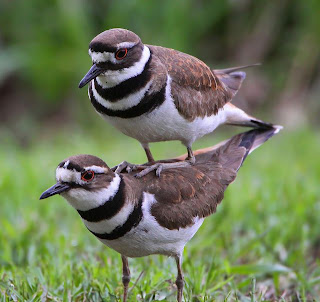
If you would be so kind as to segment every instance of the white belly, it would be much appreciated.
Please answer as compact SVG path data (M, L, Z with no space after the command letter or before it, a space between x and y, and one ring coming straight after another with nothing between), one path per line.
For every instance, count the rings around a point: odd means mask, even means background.
M142 207L143 213L143 218L137 227L133 229L122 237L115 240L100 240L106 245L120 253L128 257L140 257L155 254L161 254L169 256L173 256L178 255L182 252L185 245L194 235L203 223L204 218L200 218L196 217L193 225L188 227L177 230L170 230L162 227L150 213L150 207L155 201L153 194L144 193L144 199Z
M218 115L201 118L197 118L191 122L185 119L180 115L175 106L171 97L166 99L162 105L148 114L133 118L126 119L101 115L116 128L125 134L136 139L142 143L176 140L180 140L184 145L189 146L197 139L213 131L221 124L225 122L226 118L224 109L219 110Z
M145 113L137 117L129 118L123 118L101 114L106 120L123 133L138 140L143 144L162 141L179 140L186 146L191 146L194 141L203 136L215 130L221 124L225 123L227 118L227 113L229 109L227 104L214 115L202 118L197 118L190 122L180 115L175 105L171 95L171 79L168 75L165 90L165 100L160 106L149 113ZM92 85L93 93L97 101L104 107L111 110L124 110L132 108L139 103L152 85L152 79L145 87L138 91L127 96L117 102L111 102L102 98L95 89L94 85Z

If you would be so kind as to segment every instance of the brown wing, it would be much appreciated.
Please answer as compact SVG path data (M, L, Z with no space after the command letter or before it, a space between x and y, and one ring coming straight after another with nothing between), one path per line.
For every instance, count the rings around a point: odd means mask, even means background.
M205 217L215 212L217 206L222 200L224 196L224 192L229 184L235 179L237 172L248 153L253 151L280 130L273 128L271 129L256 129L237 135L219 147L211 147L202 152L197 152L195 165L186 168L170 169L162 172L160 178L151 173L139 180L142 190L155 195L157 202L152 205L151 212L159 224L170 229L179 229L193 224L195 217Z
M148 45L152 53L152 55L157 57L166 68L172 80L171 87L172 96L179 113L187 119L192 121L197 117L203 117L217 114L218 110L231 100L232 94L205 63L198 59L192 56L175 50L157 46Z

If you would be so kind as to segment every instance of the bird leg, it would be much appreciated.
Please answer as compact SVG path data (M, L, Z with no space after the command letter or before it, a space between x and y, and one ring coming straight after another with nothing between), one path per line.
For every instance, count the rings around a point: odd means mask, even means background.
M177 290L177 302L182 302L183 291L184 283L184 279L181 267L182 259L182 255L180 255L175 257L177 268L177 278L175 284L176 282Z
M156 176L160 177L162 171L168 169L177 168L181 168L190 166L190 163L187 161L178 161L180 162L166 163L157 163L150 166L142 166L144 165L139 166L140 169L144 169L143 170L135 175L136 178L140 178L148 174L153 171L155 171L156 175Z
M192 148L188 146L187 148L188 156L186 159L186 161L189 161L191 165L195 164L195 158Z
M122 281L124 289L123 298L123 302L125 302L127 301L128 289L128 285L130 281L130 271L128 262L128 258L122 255L121 256L123 267Z
M155 161L149 148L149 145L147 144L143 144L142 146L144 149L149 163L151 163Z
M119 174L124 170L125 170L129 173L138 169L139 165L132 164L126 161L124 161L119 164L111 168L111 170L118 174Z
M187 147L188 154L187 158L183 161L176 162L170 163L156 163L150 166L146 166L140 165L142 166L136 166L140 169L142 169L143 170L135 175L136 178L140 178L144 176L153 171L157 171L155 172L158 177L160 177L160 175L163 170L175 168L182 168L187 167L194 164L195 162L195 157L191 148L192 147Z
M129 173L133 171L135 171L139 169L143 171L144 167L143 165L138 165L132 164L126 161L123 161L118 165L111 168L114 172L118 174L122 172L124 170ZM143 149L144 148L148 161L148 163L153 163L155 162L151 152L148 144L142 144Z
M129 163L125 161L116 166L111 168L116 173L120 173L124 170L129 173L138 170L142 170L134 176L137 178L141 178L146 175L155 170L156 176L160 177L162 171L165 170L175 168L182 168L187 167L195 163L195 157L191 147L187 147L188 156L184 161L180 161L171 163L154 163L154 160L148 145L142 144L148 158L149 163L142 165L136 165ZM152 165L146 165L150 163Z

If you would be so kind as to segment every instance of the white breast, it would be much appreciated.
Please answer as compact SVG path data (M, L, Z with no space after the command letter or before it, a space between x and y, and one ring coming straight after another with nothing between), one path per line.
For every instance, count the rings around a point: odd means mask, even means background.
M133 107L139 104L140 101L147 92L151 86L152 82L150 81L141 89L134 93L130 94L126 97L117 101L118 102L111 102L107 100L100 96L98 92L96 90L94 83L92 83L92 91L95 98L101 105L108 109L115 110L125 110Z
M117 227L123 225L126 221L128 217L133 210L134 206L134 204L130 202L126 202L125 204L117 214L111 218L97 222L90 222L83 219L82 218L83 222L89 230L93 232L102 234L105 233L110 233Z
M170 256L179 255L182 251L185 245L194 235L202 224L204 219L196 217L193 225L188 227L177 230L170 230L162 227L150 213L150 209L153 203L156 202L154 195L148 193L144 193L142 207L143 217L139 225L128 233L116 240L100 240L105 244L123 255L130 257L140 257L155 254L162 254Z
M191 122L182 117L176 108L171 95L171 80L168 75L166 90L165 101L160 107L147 114L142 115L138 117L125 119L121 118L102 115L104 118L123 133L140 141L142 144L152 142L176 140L180 140L184 145L189 146L197 139L211 132L226 121L226 115L223 109L219 110L218 114L210 117L198 118Z

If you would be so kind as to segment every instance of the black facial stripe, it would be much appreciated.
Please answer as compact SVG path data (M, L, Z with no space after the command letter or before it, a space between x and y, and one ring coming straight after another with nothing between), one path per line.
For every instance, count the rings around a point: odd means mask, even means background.
M138 75L120 83L120 84L110 88L104 88L99 85L96 79L94 81L94 85L96 90L101 97L111 102L115 102L122 99L127 96L138 91L144 87L149 82L151 77L151 73L149 69L151 59L151 55L145 65L143 72Z
M136 51L132 52L133 47L128 50L128 54L125 59L121 60L118 60L117 63L109 62L111 61L97 62L95 63L97 67L98 67L105 70L115 70L119 71L132 66L138 61L142 58L144 46L139 44L140 45L136 45L135 44L134 49ZM112 52L115 53L115 52L116 51Z
M66 168L69 170L77 170L75 171L80 172L84 171L84 169L78 165L71 162L70 162Z
M124 181L123 181L121 176L120 175L121 178L119 188L115 195L111 200L107 200L104 204L98 207L85 211L77 210L80 216L84 219L90 222L98 222L102 220L109 219L111 218L118 213L123 206L124 204L125 199L124 192L124 185L125 187Z
M58 166L59 168L63 168L63 167L65 163L65 161L61 162Z
M142 196L139 201L138 205L136 205L124 224L115 228L111 233L96 233L88 229L91 233L100 239L113 240L117 239L123 236L127 233L132 229L138 226L143 216L142 209Z
M128 68L130 67L135 63L130 61L129 62L125 61L121 61L118 63L113 63L109 61L107 62L94 63L100 68L106 70L113 70L121 71L125 68Z
M117 47L108 46L103 43L99 42L93 42L89 44L89 49L94 52L115 52L117 51Z
M151 94L146 93L137 105L125 110L112 110L105 107L98 102L95 98L93 94L91 83L90 82L89 89L89 93L90 99L92 104L99 113L104 114L110 116L124 118L132 118L137 117L144 114L152 111L161 105L165 101L165 97L166 83L161 90L155 93Z
M65 168L64 166L66 162L64 161L65 162L61 162L58 167L60 168L64 168L70 170L74 170L78 172L80 172L84 171L84 169L80 167L80 166L71 162L69 162L69 163Z

